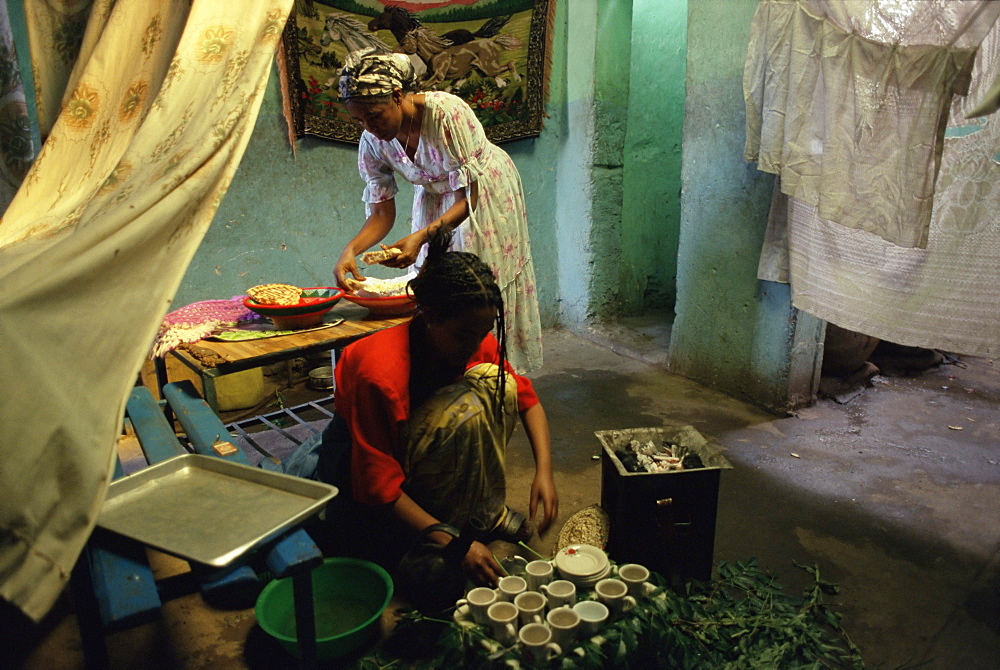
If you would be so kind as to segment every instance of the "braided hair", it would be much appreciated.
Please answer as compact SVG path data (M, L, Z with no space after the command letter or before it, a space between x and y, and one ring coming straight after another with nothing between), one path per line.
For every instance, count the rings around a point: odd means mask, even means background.
M506 377L504 366L507 355L503 299L493 271L476 254L449 250L452 238L451 231L443 232L439 230L432 233L428 246L428 252L423 266L417 276L408 283L408 288L419 307L431 309L439 318L445 319L468 310L483 307L494 307L497 312L496 326L499 358L497 413L502 418L506 389Z

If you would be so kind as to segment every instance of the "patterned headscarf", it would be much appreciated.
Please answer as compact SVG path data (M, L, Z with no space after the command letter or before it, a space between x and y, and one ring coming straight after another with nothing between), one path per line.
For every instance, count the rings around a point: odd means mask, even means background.
M416 78L413 65L405 54L379 52L370 46L350 53L346 56L339 83L340 97L343 99L384 95L388 95L395 89L406 91L415 90Z

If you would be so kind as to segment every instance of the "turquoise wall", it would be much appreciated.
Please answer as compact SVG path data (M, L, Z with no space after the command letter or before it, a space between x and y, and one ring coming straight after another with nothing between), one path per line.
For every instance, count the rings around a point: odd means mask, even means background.
M635 0L631 3L603 0L595 5L595 63L593 79L593 136L590 174L591 226L588 247L600 251L591 255L587 317L608 320L619 316L640 314L647 308L670 308L674 305L677 245L680 222L680 176L683 129L687 0ZM574 16L586 11L583 6L573 5ZM580 31L570 29L576 43Z
M630 81L624 154L621 243L623 259L618 283L621 289L619 308L622 314L637 314L648 308L672 308L675 302L678 240L681 210L680 200L681 166L685 89L687 13L688 0L633 0L632 11Z
M687 96L683 139L681 220L677 276L677 299L670 351L671 370L712 387L779 412L808 402L819 360L818 356L824 323L791 307L788 285L757 281L756 272L774 179L743 159L745 132L742 72L756 0L698 0L689 4L687 55Z
M556 240L558 252L553 258L557 272L559 295L559 318L561 323L572 328L586 324L589 314L591 279L594 267L594 255L591 250L592 210L594 197L593 168L595 55L597 47L597 0L574 0L571 12L563 1L557 4L557 15L562 31L555 50L564 69L565 95L563 122L559 130L563 139L557 161L558 182L555 196L559 223L556 227Z
M285 282L302 286L333 284L332 267L341 250L364 222L364 206L361 201L362 183L357 171L356 146L307 137L297 141L297 155L293 157L282 112L279 83L276 70L271 76L254 133L229 190L173 301L173 309L200 300L226 298L244 293L247 287L262 283ZM517 165L524 185L543 328L559 322L556 179L558 156L565 134L565 78L566 8L559 2L554 41L555 46L545 129L539 137L502 144ZM397 222L391 236L401 237L408 232L412 187L402 182L397 200ZM378 269L371 274L386 276L392 270Z
M590 244L593 251L593 272L590 278L590 306L587 315L605 319L617 316L623 288L619 281L621 266L628 254L622 245L622 224L624 189L625 141L628 125L629 81L631 49L631 2L598 2L594 91L594 133L592 167L592 224Z

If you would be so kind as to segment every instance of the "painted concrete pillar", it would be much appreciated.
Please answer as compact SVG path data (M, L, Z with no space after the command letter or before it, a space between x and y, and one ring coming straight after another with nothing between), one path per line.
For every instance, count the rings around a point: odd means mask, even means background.
M620 271L625 255L622 245L622 222L625 155L624 148L628 124L629 80L631 52L631 1L602 0L598 4L594 82L594 123L593 164L591 170L593 188L591 246L593 250L593 273L590 279L590 315L599 318L610 318L620 314Z
M700 0L688 3L687 84L682 177L682 204L678 262L676 315L671 338L670 364L673 371L779 413L809 403L817 383L825 323L791 307L789 286L756 280L756 272L774 179L742 159L745 137L745 117L742 90L742 72L756 0Z
M623 183L621 244L622 258L619 267L619 309L623 315L640 314L647 310L669 311L674 305L676 293L677 247L680 222L680 185L685 89L685 67L688 0L632 0L631 53Z
M555 198L557 256L555 260L559 293L559 320L571 328L587 323L590 299L589 290L593 271L590 234L593 226L592 205L594 189L592 167L594 132L594 87L597 23L597 0L577 0L567 10L565 77L566 81L565 108L566 131L557 155L557 180ZM559 3L557 11L562 12L565 3Z

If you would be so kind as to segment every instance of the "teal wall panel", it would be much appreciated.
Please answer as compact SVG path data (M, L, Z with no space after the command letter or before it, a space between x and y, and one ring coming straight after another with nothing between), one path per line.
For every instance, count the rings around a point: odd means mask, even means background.
M672 370L722 391L781 413L808 398L817 363L823 323L791 307L788 286L755 279L774 177L760 172L744 160L745 122L742 88L742 71L756 0L700 0L690 3L688 21L687 93L682 174L683 191L678 263L676 316L672 333L670 358Z
M590 301L589 314L602 319L609 319L619 315L621 287L619 281L621 266L627 254L622 247L622 215L625 156L624 147L628 126L629 81L631 48L631 2L598 2L594 91L594 129L592 180L593 188L591 247L593 251L593 272L590 278Z
M563 1L558 3L557 18L560 24L565 20L564 37L557 42L556 53L564 53L565 88L563 122L560 129L561 145L556 164L558 177L555 195L556 213L556 241L558 253L554 258L558 276L559 321L571 328L583 326L589 318L590 285L594 264L591 248L592 208L594 189L592 169L594 133L594 92L597 25L597 0L574 0L571 12Z
M621 247L623 255L618 283L621 292L619 306L623 314L640 314L645 308L670 309L674 305L676 290L677 249L680 220L681 155L685 93L687 10L688 0L633 0L631 38L631 67L623 182Z

